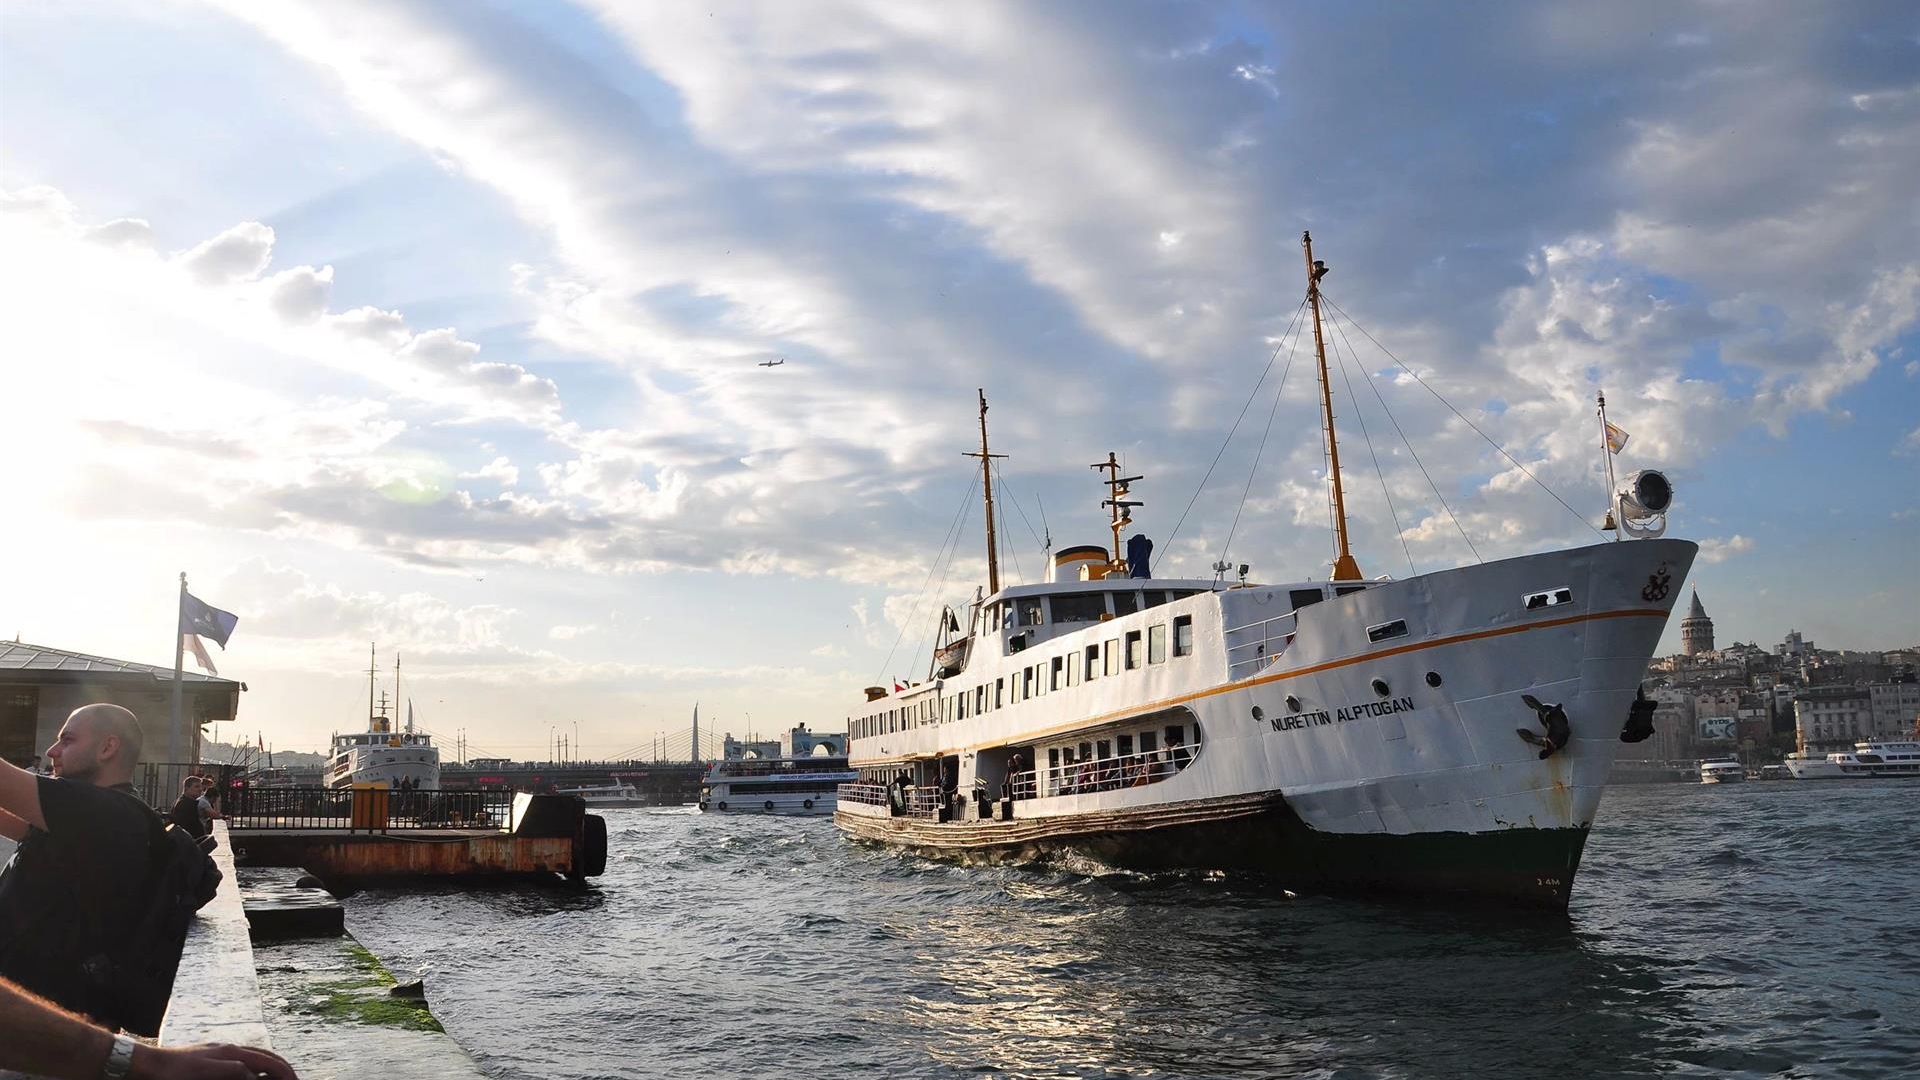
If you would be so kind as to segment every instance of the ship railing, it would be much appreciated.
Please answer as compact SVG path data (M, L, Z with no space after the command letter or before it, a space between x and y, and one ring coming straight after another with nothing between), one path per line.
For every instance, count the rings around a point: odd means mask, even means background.
M433 829L503 829L510 821L514 792L493 790L457 791L396 791L382 788L354 790L348 789L238 786L227 790L223 811L231 829L281 829L363 831L399 831Z
M887 785L869 782L852 782L839 785L836 795L839 801L883 806L888 804Z
M1164 781L1189 766L1198 748L1181 744L1106 758L1093 758L1045 768L1046 794L1057 795L1085 794L1148 785Z
M934 818L938 816L940 804L939 790L931 787L911 786L901 789L893 785L870 782L852 782L838 786L838 799L845 801L880 806L896 806L900 808L900 816Z
M1227 642L1234 642L1237 636L1242 640L1227 646L1229 677L1240 677L1251 674L1278 658L1292 642L1297 625L1297 611L1291 611L1286 614L1228 629L1223 633Z

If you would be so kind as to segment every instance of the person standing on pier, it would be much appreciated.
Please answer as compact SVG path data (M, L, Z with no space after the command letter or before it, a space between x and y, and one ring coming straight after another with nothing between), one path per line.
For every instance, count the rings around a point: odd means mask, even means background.
M147 1007L126 1001L126 987L99 972L114 966L107 958L126 952L135 923L150 904L154 881L151 844L158 815L135 794L131 781L139 762L143 736L134 713L115 704L90 704L71 713L47 754L54 776L38 776L0 762L0 832L20 845L0 876L0 975L54 1002L116 1028L134 1023L133 1010Z
M181 795L174 804L169 815L169 821L197 838L208 835L209 828L202 816L200 804L202 790L202 777L188 776L183 782Z

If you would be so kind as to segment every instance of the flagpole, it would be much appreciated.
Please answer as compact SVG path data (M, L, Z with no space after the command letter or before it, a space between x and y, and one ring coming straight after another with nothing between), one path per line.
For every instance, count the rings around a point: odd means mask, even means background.
M1610 436L1609 425L1606 418L1604 390L1597 390L1596 395L1600 429L1602 457L1606 468L1608 509L1607 517L1611 521L1613 514L1613 506L1616 493L1616 482L1613 458L1614 454ZM1624 529L1620 528L1618 522L1613 522L1614 539L1618 541L1624 538Z
M185 639L181 629L181 621L184 614L184 603L187 592L187 574L181 571L174 626L175 659L171 700L171 722L167 743L168 756L166 761L170 764L179 762L179 740L183 719L183 671Z

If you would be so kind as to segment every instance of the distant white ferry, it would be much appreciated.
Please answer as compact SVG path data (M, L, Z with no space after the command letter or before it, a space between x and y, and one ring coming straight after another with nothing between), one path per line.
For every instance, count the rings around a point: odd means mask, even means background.
M858 779L845 757L812 757L728 760L716 761L702 783L699 806L703 812L826 815L835 812L838 786Z
M376 707L374 682L378 667L370 666L368 730L334 736L324 780L328 788L348 788L357 783L375 783L398 789L403 783L416 790L437 790L441 787L439 750L432 745L431 736L414 730L410 705L405 730L397 730L386 713L384 697ZM399 684L399 670L396 662L396 698Z
M1744 782L1746 778L1744 767L1739 761L1731 759L1710 759L1699 762L1700 783L1705 784L1727 784Z
M1803 750L1787 756L1784 763L1795 779L1865 779L1869 778L1920 777L1920 740L1872 739L1856 743L1853 752L1835 752L1820 756Z

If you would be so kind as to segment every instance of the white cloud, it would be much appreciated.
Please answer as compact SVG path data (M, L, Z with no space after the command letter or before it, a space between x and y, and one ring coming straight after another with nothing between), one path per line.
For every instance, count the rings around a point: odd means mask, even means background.
M503 487L513 487L518 483L520 472L506 456L497 456L484 466L477 470L460 474L462 479L488 479L496 482Z
M1716 564L1746 553L1755 547L1755 541L1742 535L1735 534L1726 538L1703 538L1700 542L1699 560L1708 564Z
M270 261L276 234L271 228L257 222L242 222L176 256L177 262L204 284L221 285L252 280L265 270Z

